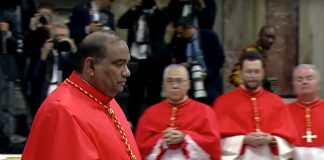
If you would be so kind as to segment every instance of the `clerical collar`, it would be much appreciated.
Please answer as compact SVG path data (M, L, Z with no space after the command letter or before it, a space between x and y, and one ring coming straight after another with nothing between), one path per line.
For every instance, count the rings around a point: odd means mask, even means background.
M172 102L169 100L167 100L169 104L171 104L173 106L181 107L182 106L187 102L189 98L187 97L189 96L185 96L183 99L177 102Z
M312 105L316 104L320 102L320 98L318 97L316 97L316 98L310 101L297 100L299 101L297 102L304 106L314 106Z
M86 91L87 92L88 92L96 98L101 102L104 104L106 104L112 100L113 98L109 96L106 95L98 90L88 83L83 79L74 71L73 71L69 78L69 80L76 84Z

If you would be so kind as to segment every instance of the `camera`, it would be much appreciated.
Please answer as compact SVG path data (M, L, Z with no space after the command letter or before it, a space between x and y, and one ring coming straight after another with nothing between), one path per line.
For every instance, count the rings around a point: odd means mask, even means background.
M194 98L200 98L207 97L207 93L205 89L204 82L203 74L203 70L201 65L197 63L193 63L191 67L191 77L193 85Z
M41 14L39 18L39 22L43 25L45 25L49 24L49 23L51 20L51 15L46 13L42 14Z
M53 48L59 51L60 52L69 52L71 49L70 43L68 41L64 41L63 39L63 41L58 37L54 37L56 38L53 38L52 42L53 44Z

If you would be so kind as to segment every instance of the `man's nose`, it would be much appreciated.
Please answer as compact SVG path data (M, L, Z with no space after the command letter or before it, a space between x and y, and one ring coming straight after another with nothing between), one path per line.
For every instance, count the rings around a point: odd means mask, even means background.
M253 72L251 74L250 72L250 77L254 77L253 78L257 76L258 74Z
M131 73L127 65L126 66L124 70L123 69L122 76L124 77L128 77L132 74Z

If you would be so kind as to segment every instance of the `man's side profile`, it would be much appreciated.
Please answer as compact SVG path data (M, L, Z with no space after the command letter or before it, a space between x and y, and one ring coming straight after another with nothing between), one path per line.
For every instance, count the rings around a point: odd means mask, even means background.
M47 97L41 106L33 122L30 134L22 156L22 160L88 160L92 159L113 160L130 160L141 159L139 152L130 128L124 114L114 98L118 92L123 90L126 80L130 73L127 65L130 58L129 51L125 41L121 40L117 35L112 32L106 31L97 31L87 36L82 42L77 53L75 71L55 90Z

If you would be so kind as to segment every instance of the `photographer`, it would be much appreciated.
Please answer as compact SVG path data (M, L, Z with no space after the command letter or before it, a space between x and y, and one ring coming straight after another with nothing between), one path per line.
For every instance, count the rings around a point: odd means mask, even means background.
M14 87L13 89L14 80L13 82L15 72L12 71L15 66L14 59L13 55L9 54L7 49L8 47L7 43L11 36L11 33L9 29L9 23L3 20L0 20L0 143L1 141L0 148L0 153L7 152L9 151L10 136L14 134L15 125L13 116L11 112L9 112L14 106L13 101L14 101L13 97L13 93Z
M17 78L17 74L16 51L15 53L16 47L16 37L13 36L15 26L11 19L10 10L1 5L0 18L0 144L0 153L7 152L11 151L10 145L11 142L10 138L16 135L17 122L15 124L15 115L17 115L17 108L16 110L17 105L15 97L15 81Z
M214 24L217 10L216 1L214 0L171 0L168 6L168 10L171 20L171 21L174 25L180 18L185 17L192 15L193 23L194 21L194 26L201 29L212 29Z
M72 65L72 54L76 53L77 48L73 40L69 36L69 30L67 26L63 24L53 24L51 31L51 38L47 39L43 45L41 51L40 60L37 64L35 69L34 76L35 78L44 80L41 91L40 100L44 100L48 94L52 92L62 81L70 75L73 69Z
M20 82L24 65L23 42L24 37L28 23L26 23L29 19L30 13L34 11L32 0L4 0L0 2L0 153L9 153L20 152L22 143L26 140L25 136L29 133L26 123L26 111L25 100L22 96Z
M42 84L44 80L42 79L38 79L33 76L35 71L36 66L40 60L41 54L41 49L46 40L50 38L50 30L52 23L56 18L53 5L48 3L41 3L37 8L37 12L30 20L29 27L30 31L27 36L25 40L24 53L25 51L26 61L24 73L23 86L24 94L31 111L33 117L41 103L40 95L42 87L40 84Z
M216 33L210 30L202 29L197 29L193 24L191 17L186 17L180 19L176 25L176 30L177 36L171 45L173 49L173 62L184 64L191 72L191 80L192 88L189 92L189 95L193 98L207 104L211 105L216 97L222 94L223 88L222 80L221 71L225 58L223 48L220 42Z
M33 14L35 15L30 19L30 24L29 26L31 31L34 31L43 27L49 29L52 23L55 19L56 18L54 10L54 6L52 4L48 3L43 3L38 6L37 13Z
M70 16L70 21L69 26L71 33L71 37L75 40L76 44L79 44L86 35L95 31L102 30L114 30L115 26L114 19L114 15L112 11L111 13L111 8L113 4L114 0L88 0L88 2L82 3L77 5L73 8L71 18Z
M127 107L127 115L135 127L142 110L151 105L157 103L161 100L161 91L163 71L166 66L171 62L171 57L169 49L164 42L164 36L166 27L168 23L168 18L166 10L161 4L160 0L138 0L133 2L129 9L122 15L118 21L118 27L122 29L128 29L128 46L130 46L131 64L130 69L132 73L128 80L129 92L129 99Z

